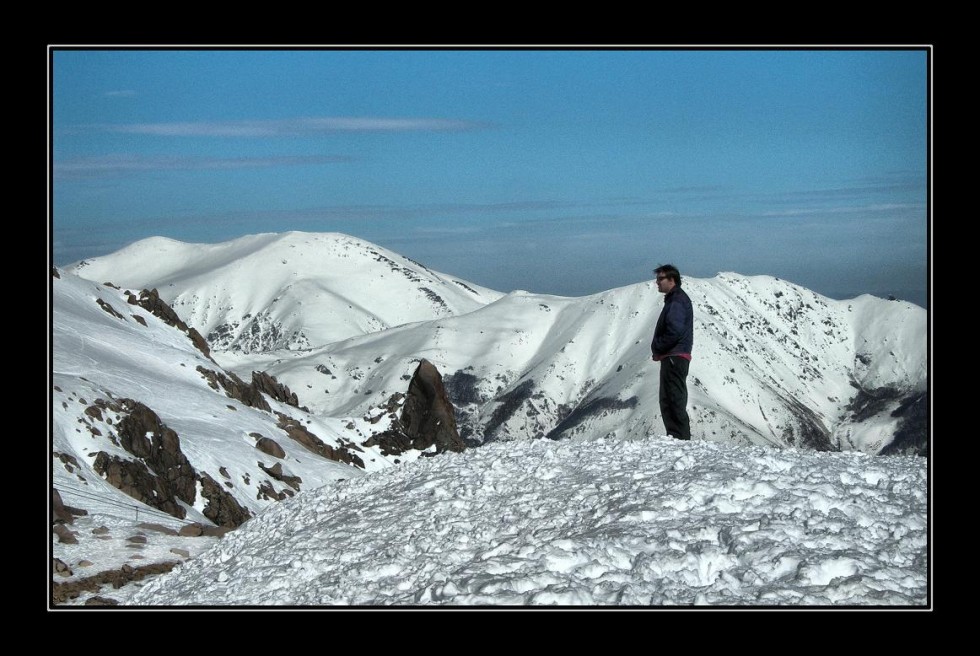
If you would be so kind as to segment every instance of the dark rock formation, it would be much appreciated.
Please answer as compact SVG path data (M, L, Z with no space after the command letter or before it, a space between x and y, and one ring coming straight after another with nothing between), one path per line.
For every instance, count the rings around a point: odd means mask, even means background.
M797 420L797 425L788 425L783 428L782 439L785 445L792 447L824 452L839 450L831 442L830 433L816 414L809 408L794 398L786 397L786 405Z
M498 405L484 428L485 440L489 441L496 438L498 429L503 424L515 414L522 405L526 401L534 394L534 379L527 379L505 394L497 398Z
M58 536L59 543L66 544L76 544L78 541L73 532L63 523L57 523L53 525L52 531Z
M138 525L138 528L149 530L173 536L177 535L177 531L173 529L156 523L148 522L143 522Z
M579 405L560 421L553 430L546 435L549 439L556 440L561 439L563 433L569 431L589 418L597 416L604 416L611 412L634 408L638 403L638 397L634 396L624 400L613 398L597 397L589 400Z
M214 537L223 537L231 528L224 526L208 526L195 522L194 523L183 525L177 534L182 537L199 537L203 536Z
M173 490L162 479L157 477L142 461L124 460L102 451L98 453L93 463L93 469L111 485L131 497L180 519L185 517L186 511L176 500Z
M60 576L69 577L73 575L73 572L68 564L58 558L54 558L52 564L52 572Z
M324 458L353 465L364 469L363 460L350 452L346 446L334 448L326 444L299 422L292 418L279 414L279 425L286 433L289 438L298 442L311 452Z
M119 602L113 599L96 595L86 600L84 604L86 606L118 606Z
M62 501L60 494L57 489L52 488L52 523L58 523L73 524L73 515L67 510Z
M252 386L258 391L266 394L276 400L294 407L299 407L297 395L290 391L288 387L280 383L272 376L264 372L252 372Z
M51 592L52 596L51 600L54 605L61 604L76 598L84 592L98 593L104 585L117 589L133 581L138 581L150 576L161 574L171 571L179 562L169 561L137 567L133 567L128 564L117 570L108 571L89 577L80 580L61 583L53 582ZM114 605L117 601L101 597L92 597L100 601L94 603L86 602L87 605Z
M140 306L169 325L177 328L188 335L192 342L204 355L210 359L210 349L207 342L196 329L186 325L169 305L161 299L157 290L142 290L138 299L129 292L127 300L131 304Z
M847 408L851 412L853 421L860 422L885 412L891 407L898 405L889 415L900 419L892 440L879 451L879 455L912 454L927 457L929 453L929 411L928 394L924 392L910 393L894 387L885 387L874 389L863 389L854 384L859 389Z
M265 394L278 401L308 412L307 408L299 406L297 395L290 391L288 387L280 383L272 376L264 372L252 372L252 383L246 383L234 373L225 373L207 369L199 365L196 370L203 375L213 389L223 389L228 396L238 400L247 406L271 412L271 407L262 395Z
M96 303L106 312L112 316L119 319L124 319L123 315L122 315L117 311L108 303L100 298L96 299Z
M383 455L397 455L409 449L424 451L434 445L437 453L447 451L462 452L466 447L457 430L454 408L448 397L440 373L429 360L422 359L412 377L396 428L374 435L365 442L366 446L380 446Z
M282 472L282 463L276 463L271 467L266 467L262 462L258 463L258 467L277 480L287 484L295 490L299 491L302 481L301 477L292 475L287 475Z
M217 482L206 473L202 473L199 477L202 487L202 496L207 502L202 514L218 526L235 528L241 525L251 517L250 512L238 503L236 499Z
M266 454L280 459L285 457L285 453L281 446L275 441L270 438L260 437L256 443L256 448Z
M409 385L409 389L403 406L400 421L406 433L417 443L420 450L435 445L437 452L446 451L461 452L466 448L459 436L456 425L453 406L448 399L440 374L434 365L423 358L417 368Z
M138 401L124 399L111 405L113 410L123 415L117 426L118 444L137 459L125 460L104 452L98 452L92 466L110 484L134 498L175 517L183 518L186 512L177 499L193 505L196 495L197 474L181 450L179 438L175 431L166 426L152 410Z
M121 447L144 461L173 491L173 495L191 505L195 499L195 471L181 450L180 439L176 432L165 425L154 411L140 402L124 398L121 403L126 415L118 422L117 429Z
M478 404L487 401L480 393L478 387L479 379L474 375L464 370L460 370L453 374L447 375L443 377L444 382L448 397L454 405Z
M277 501L282 501L290 497L294 494L293 490L286 488L280 491L277 491L270 481L266 480L259 484L256 499L267 499Z
M197 371L203 375L213 389L222 388L229 397L240 401L247 406L271 412L271 407L262 395L261 391L253 384L247 384L233 373L227 374L198 366Z
M74 473L81 470L82 468L76 458L72 455L53 451L51 456L58 458L68 473Z

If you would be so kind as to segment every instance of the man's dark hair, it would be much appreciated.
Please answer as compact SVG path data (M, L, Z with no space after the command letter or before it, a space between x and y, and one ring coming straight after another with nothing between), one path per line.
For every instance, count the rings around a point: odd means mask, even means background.
M681 285L681 276L677 268L671 264L665 264L657 267L653 272L657 275L663 275L665 276L679 286Z

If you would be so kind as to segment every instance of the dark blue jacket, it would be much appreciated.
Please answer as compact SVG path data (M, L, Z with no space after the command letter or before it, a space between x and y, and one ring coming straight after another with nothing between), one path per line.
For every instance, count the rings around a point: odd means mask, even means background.
M653 356L655 360L659 360L669 355L684 355L690 357L693 346L693 307L689 296L681 289L680 285L676 285L672 290L665 295L664 304L655 329L651 346Z

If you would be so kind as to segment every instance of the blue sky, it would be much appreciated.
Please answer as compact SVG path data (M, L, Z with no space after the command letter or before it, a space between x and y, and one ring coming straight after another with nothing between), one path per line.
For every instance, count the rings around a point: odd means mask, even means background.
M647 280L656 265L671 262L690 277L710 277L721 271L777 276L835 298L890 294L925 306L928 275L929 50L925 49L452 49L180 50L54 49L50 51L52 184L50 239L55 265L110 253L136 240L159 235L189 242L215 242L262 232L335 231L361 237L442 271L503 292L515 289L578 296Z

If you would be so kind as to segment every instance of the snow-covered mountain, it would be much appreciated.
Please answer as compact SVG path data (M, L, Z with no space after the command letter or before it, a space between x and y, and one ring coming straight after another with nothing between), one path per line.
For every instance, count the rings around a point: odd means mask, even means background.
M408 450L395 460L382 455L378 448L363 445L364 434L385 428L390 419L337 418L314 414L303 409L287 387L259 372L242 379L216 364L196 331L180 324L154 296L97 284L67 273L53 272L52 450L54 487L67 497L83 496L89 505L126 503L120 491L168 515L205 524L237 526L270 503L329 480L356 476L420 456L419 450Z
M139 242L115 254L83 262L67 269L94 281L109 281L133 289L155 288L188 324L207 336L215 361L245 378L262 370L290 388L316 417L363 417L375 414L403 389L421 357L433 362L444 376L464 439L471 445L497 440L540 438L587 440L608 435L635 437L662 432L657 395L657 365L649 359L649 340L663 301L652 283L640 283L577 299L516 291L505 295L428 269L387 250L344 235L291 233L247 237L219 245L182 244L158 238ZM683 279L695 308L695 344L689 384L694 439L873 453L927 452L927 311L910 303L867 296L837 301L776 278L723 273L711 279Z
M81 588L60 592L62 600L92 585L92 578L113 577L116 584L142 576L132 567L142 562L157 573L208 548L223 532L238 527L267 508L306 490L388 468L440 450L435 446L403 449L396 455L382 453L382 448L365 443L370 435L388 429L401 406L394 404L387 413L370 417L330 417L314 415L300 406L295 394L265 373L255 372L243 379L217 365L200 333L185 324L154 292L138 292L95 283L57 269L51 272L52 319L49 406L53 578ZM159 537L161 532L178 536L179 546L143 550L146 532Z
M188 244L160 237L141 240L109 256L85 260L65 269L88 279L136 289L157 288L161 297L188 323L205 336L213 350L246 353L306 349L407 323L470 312L499 298L503 294L430 270L421 264L370 243L344 235L290 232L254 235L219 244Z

